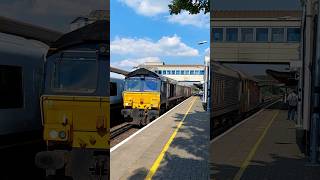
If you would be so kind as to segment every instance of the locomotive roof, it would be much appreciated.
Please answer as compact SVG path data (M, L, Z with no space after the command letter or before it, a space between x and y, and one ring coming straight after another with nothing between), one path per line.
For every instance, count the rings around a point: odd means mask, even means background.
M51 54L61 49L63 49L76 45L86 42L86 43L90 42L99 43L109 43L110 38L109 33L110 35L109 21L105 20L98 20L98 21L75 30L61 36L58 40L51 44L48 54Z
M142 75L149 75L147 76L152 77L160 79L163 81L168 81L172 83L177 83L177 81L170 78L165 77L154 72L144 68L140 68L138 69L133 71L129 73L126 77L126 78Z
M3 59L4 62L6 59L10 61L11 60L16 57L26 57L30 57L32 59L41 59L44 61L43 57L45 54L48 48L48 46L44 44L37 42L39 41L25 39L25 38L13 35L2 33L0 33L0 55L6 57L4 56L9 56L11 57L7 59L7 58Z

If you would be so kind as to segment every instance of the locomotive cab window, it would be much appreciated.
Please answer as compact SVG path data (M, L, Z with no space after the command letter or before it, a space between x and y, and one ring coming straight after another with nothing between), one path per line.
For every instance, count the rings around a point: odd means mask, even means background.
M160 87L161 83L160 80L153 78L147 78L134 77L126 79L125 84L125 90L128 91L138 91L136 92L143 91L160 91Z
M147 78L144 80L144 84L143 91L160 91L160 81L156 79L152 78Z
M98 62L95 58L96 54L91 54L95 57L87 57L82 54L84 56L77 58L77 55L69 53L71 54L65 55L60 59L55 59L53 67L54 68L51 83L51 88L56 91L63 92L74 92L91 93L95 92L97 86L98 78Z
M23 106L23 95L22 76L22 68L17 66L14 66L0 65L0 109L17 108L22 108Z

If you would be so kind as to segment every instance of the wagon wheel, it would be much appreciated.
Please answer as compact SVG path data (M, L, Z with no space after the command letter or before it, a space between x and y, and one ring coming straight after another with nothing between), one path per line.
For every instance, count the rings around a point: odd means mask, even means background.
M160 109L160 115L164 114L166 111L166 106L161 106Z

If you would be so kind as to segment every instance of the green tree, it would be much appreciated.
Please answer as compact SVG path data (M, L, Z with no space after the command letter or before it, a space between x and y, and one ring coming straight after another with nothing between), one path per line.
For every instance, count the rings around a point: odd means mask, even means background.
M201 11L205 11L203 12L206 13L210 12L210 6L209 1L211 0L172 0L170 4L168 5L169 7L170 14L179 14L182 10L186 10L187 11L191 14L197 14L201 12Z

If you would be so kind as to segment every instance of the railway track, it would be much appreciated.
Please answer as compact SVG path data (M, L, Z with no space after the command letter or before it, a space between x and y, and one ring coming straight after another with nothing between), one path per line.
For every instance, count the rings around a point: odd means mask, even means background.
M111 129L110 134L110 138L113 139L118 136L124 133L130 129L131 129L133 125L129 123L124 123L119 125L118 125L112 128Z

